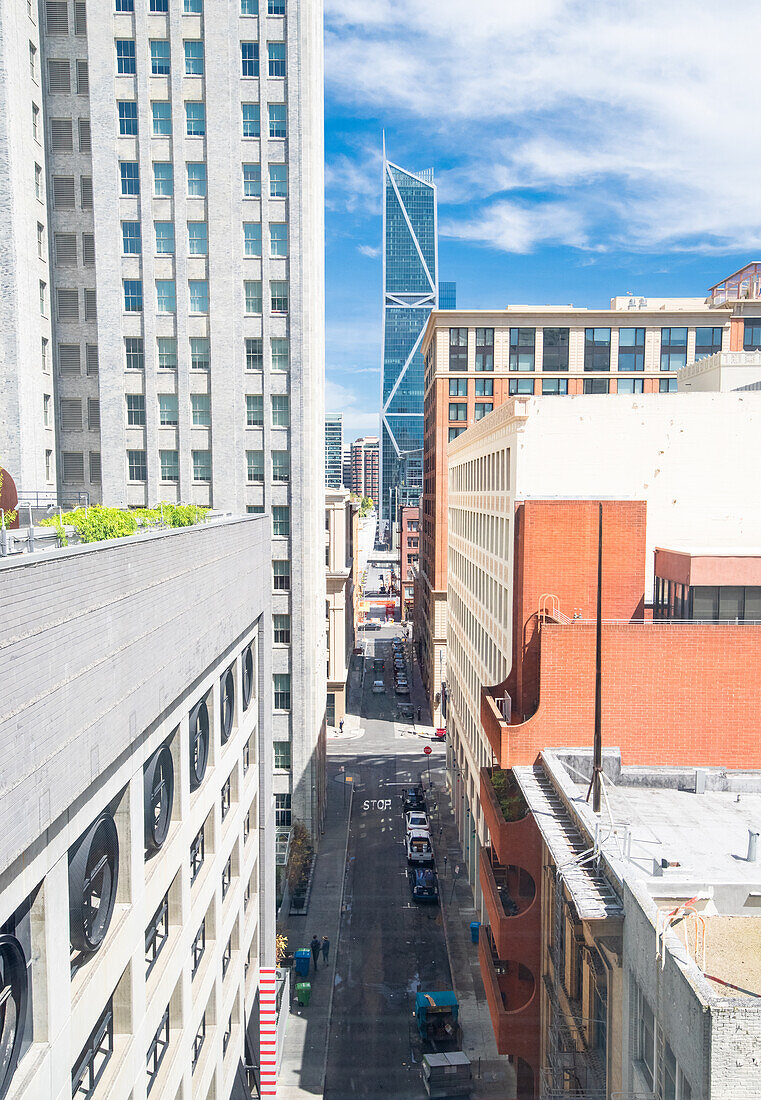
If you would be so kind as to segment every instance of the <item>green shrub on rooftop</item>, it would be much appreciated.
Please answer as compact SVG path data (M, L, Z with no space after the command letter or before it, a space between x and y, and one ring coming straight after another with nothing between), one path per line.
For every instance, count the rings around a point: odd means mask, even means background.
M135 535L141 529L166 527L170 528L185 527L203 522L206 513L209 509L193 505L160 504L154 508L130 510L94 505L87 508L83 507L40 521L40 525L55 527L58 531L62 544L66 545L65 527L74 527L82 544Z

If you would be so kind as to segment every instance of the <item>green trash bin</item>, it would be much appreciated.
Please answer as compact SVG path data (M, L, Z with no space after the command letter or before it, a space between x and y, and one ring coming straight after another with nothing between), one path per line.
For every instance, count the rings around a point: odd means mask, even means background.
M296 983L296 993L298 1002L300 1006L309 1006L311 995L311 983L307 982Z

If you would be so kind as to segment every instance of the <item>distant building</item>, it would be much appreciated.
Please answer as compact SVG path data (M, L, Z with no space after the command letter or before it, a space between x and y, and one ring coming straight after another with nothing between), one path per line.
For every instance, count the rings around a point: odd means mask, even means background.
M399 526L400 530L399 542L400 546L400 578L401 606L402 620L408 620L412 618L414 602L414 578L418 568L419 558L419 509L415 507L405 507L400 510Z
M328 661L326 714L328 726L337 726L345 714L348 671L355 644L359 599L361 587L357 579L359 575L359 506L350 500L348 492L342 489L326 491L325 527L327 644Z
M761 264L751 264L709 291L707 298L648 298L621 296L611 299L610 309L595 310L570 306L512 306L500 311L475 310L431 313L420 346L425 359L425 439L420 570L416 600L416 636L422 676L436 722L441 717L433 701L446 674L447 628L447 544L448 500L445 457L448 446L472 425L512 397L610 394L620 397L676 392L678 370L688 367L679 388L738 388L757 380L761 345ZM717 371L727 379L721 387L713 377Z
M351 444L344 444L342 448L342 485L350 492L354 492L353 484L352 467L351 448Z
M67 1096L217 1096L243 1100L255 1083L244 1067L262 1066L262 1094L275 1095L275 1069L285 1015L276 1023L275 916L275 837L290 827L290 794L273 796L272 694L287 705L286 687L273 672L270 616L271 566L269 518L244 516L95 544L14 554L24 543L3 544L12 553L0 559L3 613L0 619L0 682L3 686L2 743L10 746L0 787L2 833L0 911L2 1093L20 1100ZM274 744L276 767L289 766L288 738ZM38 527L39 538L56 532Z
M342 465L343 455L343 418L341 413L325 415L325 483L328 488L337 489L341 488L343 471Z
M360 437L351 446L352 480L352 491L361 498L368 497L372 499L377 508L379 504L379 441L377 437Z

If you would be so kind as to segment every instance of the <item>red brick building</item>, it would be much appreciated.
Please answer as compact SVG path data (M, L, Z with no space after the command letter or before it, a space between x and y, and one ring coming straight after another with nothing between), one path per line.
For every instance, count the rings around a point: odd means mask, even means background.
M400 508L400 577L402 605L401 609L403 622L412 618L414 605L414 577L418 570L419 558L419 507L408 506Z
M361 497L370 497L379 508L379 439L375 437L360 437L351 444L351 491Z

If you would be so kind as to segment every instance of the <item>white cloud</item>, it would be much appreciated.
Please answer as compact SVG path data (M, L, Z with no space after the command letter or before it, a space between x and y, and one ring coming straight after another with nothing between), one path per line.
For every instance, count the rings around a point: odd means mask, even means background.
M378 258L381 254L381 246L374 247L366 244L358 245L358 251L367 258Z
M424 127L427 145L437 148L437 159L453 166L438 175L441 205L457 204L467 209L443 211L442 231L510 251L524 251L546 241L596 249L609 244L634 249L686 248L703 250L759 247L761 239L757 181L761 176L761 149L756 98L757 45L761 32L761 5L744 5L741 31L714 0L609 0L532 0L531 5L492 0L470 0L465 18L460 0L327 0L326 57L328 88L353 110L392 115L413 134ZM377 161L365 150L333 166L329 184L341 185L341 201L377 210L380 192Z
M374 392L372 401L368 400L367 395L358 393L328 377L325 386L325 412L341 412L343 416L343 424L344 436L347 441L364 434L377 435L379 428L379 415L377 411L368 411L368 406L377 405L378 394Z

